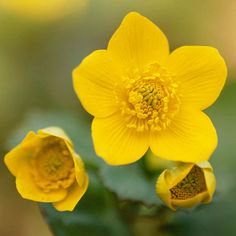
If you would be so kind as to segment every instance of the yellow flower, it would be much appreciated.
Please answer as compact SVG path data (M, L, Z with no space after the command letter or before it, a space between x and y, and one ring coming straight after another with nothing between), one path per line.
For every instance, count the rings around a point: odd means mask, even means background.
M16 188L23 198L39 202L50 202L59 211L72 211L87 189L88 185L88 177L85 171L83 162L79 156L74 151L72 143L61 128L54 127L50 127L38 131L37 133L29 132L22 142L12 150L5 155L5 163L10 171L16 178Z
M207 160L217 145L217 137L215 129L210 119L202 110L210 106L218 97L225 82L227 71L224 61L216 49L205 46L189 46L181 47L169 54L169 48L167 39L160 29L146 18L136 13L129 13L125 18L110 40L107 50L97 50L84 59L80 65L73 72L73 80L74 88L84 108L95 117L92 123L92 135L95 149L98 155L104 158L106 162L112 165L128 164L134 162L143 156L150 146L154 154L162 158L178 161L195 163Z
M167 206L174 210L178 207L185 207L187 208L192 207L200 203L210 203L214 194L216 185L215 177L213 173L213 169L209 162L205 161L197 164L183 163L179 165L179 166L169 170L167 169L160 175L157 181L156 188L156 192Z
M1 0L0 3L0 8L2 8L8 11L12 12L29 19L39 21L45 21L54 20L63 17L75 9L79 9L83 8L86 4L87 0Z

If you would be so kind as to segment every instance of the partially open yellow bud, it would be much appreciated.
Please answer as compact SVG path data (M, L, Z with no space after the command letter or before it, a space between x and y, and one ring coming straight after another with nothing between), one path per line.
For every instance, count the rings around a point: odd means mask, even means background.
M8 153L5 155L5 163L10 171L16 178L16 186L18 191L23 198L39 202L51 202L55 208L60 211L72 211L87 189L88 185L88 177L85 171L83 162L79 156L75 152L71 141L61 128L54 127L44 129L40 130L36 133L30 131L21 143Z
M214 194L216 185L215 177L213 173L213 169L209 162L205 161L197 164L183 163L180 164L176 167L163 171L159 177L156 184L156 192L167 206L174 210L178 207L182 207L189 208L194 206L200 203L207 203L211 202L213 194Z

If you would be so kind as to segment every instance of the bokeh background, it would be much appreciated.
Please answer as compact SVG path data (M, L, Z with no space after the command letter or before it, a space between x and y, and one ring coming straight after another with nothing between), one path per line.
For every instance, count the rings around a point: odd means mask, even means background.
M227 227L221 232L227 235L233 235L232 229L236 231L234 222L236 215L235 201L236 197L236 154L235 150L236 138L236 44L236 0L200 0L196 1L176 0L56 0L0 0L0 152L2 158L7 151L6 144L10 136L21 123L32 109L39 109L46 112L51 109L69 112L77 112L79 104L72 87L71 73L84 57L96 49L106 48L109 39L125 15L131 11L137 11L149 18L158 25L167 36L172 50L183 45L209 45L217 48L225 59L228 69L228 80L224 90L216 104L209 111L219 133L219 146L213 157L212 162L215 169L218 182L218 188L215 201L207 212L209 223L213 225L222 224L227 218ZM21 199L15 189L14 179L5 168L1 157L0 168L0 236L50 236L51 234L43 220L35 203ZM190 219L196 220L196 226L199 219L204 213L199 212ZM213 231L210 226L207 230L210 236ZM183 215L182 219L186 220L186 216Z

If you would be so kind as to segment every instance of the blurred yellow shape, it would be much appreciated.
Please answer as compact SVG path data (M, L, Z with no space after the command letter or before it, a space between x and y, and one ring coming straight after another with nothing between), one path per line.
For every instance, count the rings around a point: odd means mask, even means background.
M157 181L156 188L156 192L167 206L174 210L178 207L190 208L200 203L210 203L215 192L216 182L212 167L209 162L205 161L197 164L191 164L183 163L171 169L165 169L159 177Z
M88 177L85 171L83 162L79 156L74 151L72 143L62 129L55 127L51 127L40 130L36 133L30 131L22 142L5 156L5 163L10 171L16 178L16 188L23 198L39 202L50 202L59 211L72 211L87 189L88 185Z
M74 10L78 9L82 9L86 4L88 0L1 0L0 3L0 8L2 7L4 10L12 12L29 19L39 21L48 21L53 20L64 17L65 16Z

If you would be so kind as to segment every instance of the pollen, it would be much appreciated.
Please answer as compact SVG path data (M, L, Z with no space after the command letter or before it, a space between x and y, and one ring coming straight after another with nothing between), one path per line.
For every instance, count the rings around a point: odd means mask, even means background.
M180 200L184 200L192 198L197 195L207 190L204 174L201 168L195 165L184 179L175 186L174 187L170 189L172 199Z
M125 94L121 103L121 110L127 124L127 127L135 129L138 131L148 131L146 130L158 131L165 129L171 124L171 120L179 109L179 98L177 94L177 90L178 86L173 80L172 75L165 68L156 63L146 66L142 72L137 69L133 70L127 73L123 80L126 89Z
M63 141L55 138L56 137L46 138L46 141L40 149L36 152L35 156L32 161L32 174L38 187L39 187L45 192L62 188L67 188L73 184L75 180L74 167L73 159L67 147Z

